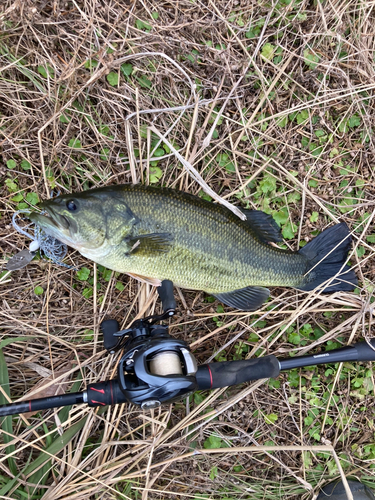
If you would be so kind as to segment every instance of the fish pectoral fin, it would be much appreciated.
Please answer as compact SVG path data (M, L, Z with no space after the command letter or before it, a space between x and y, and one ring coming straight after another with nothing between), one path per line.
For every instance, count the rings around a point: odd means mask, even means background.
M173 241L173 236L169 233L151 233L142 235L129 237L125 238L129 248L127 252L128 255L141 254L147 256L154 254L163 253L168 252Z
M161 286L161 280L156 278L151 278L136 274L132 273L126 273L127 275L136 279L139 281L144 282L157 287Z
M276 222L271 215L267 214L264 212L256 210L246 210L240 209L246 215L247 221L250 226L254 232L256 237L261 241L266 243L271 242L278 242L283 240L281 231L279 227Z
M265 301L269 296L270 292L267 288L259 287L248 287L228 292L213 294L218 300L231 307L246 311L253 311L259 308Z

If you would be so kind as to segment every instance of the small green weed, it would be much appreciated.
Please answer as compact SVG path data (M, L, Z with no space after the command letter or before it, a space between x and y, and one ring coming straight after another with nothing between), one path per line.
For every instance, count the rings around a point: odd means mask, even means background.
M46 66L39 65L37 69L39 74L43 76L45 78L54 78L54 70L51 66L47 64Z

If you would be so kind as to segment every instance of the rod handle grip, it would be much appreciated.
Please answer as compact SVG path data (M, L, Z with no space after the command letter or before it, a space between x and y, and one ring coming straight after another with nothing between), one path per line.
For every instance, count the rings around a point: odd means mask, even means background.
M214 363L199 366L196 375L198 389L211 389L237 385L241 383L264 378L277 377L280 372L280 365L278 360L274 355L271 355L260 358L253 358L253 359Z
M354 344L353 348L354 347L356 348L358 357L357 356L357 361L375 361L375 340L374 338L369 340L371 346L367 343L369 342L364 341Z
M87 400L87 404L91 407L103 406L110 405L119 404L127 402L126 398L122 392L118 383L117 379L110 380L101 382L88 385L86 391Z

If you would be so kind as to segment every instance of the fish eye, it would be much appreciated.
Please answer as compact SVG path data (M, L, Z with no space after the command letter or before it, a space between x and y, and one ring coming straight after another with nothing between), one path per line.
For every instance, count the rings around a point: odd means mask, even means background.
M67 209L71 212L74 212L79 209L78 208L77 203L73 200L68 200L66 204Z

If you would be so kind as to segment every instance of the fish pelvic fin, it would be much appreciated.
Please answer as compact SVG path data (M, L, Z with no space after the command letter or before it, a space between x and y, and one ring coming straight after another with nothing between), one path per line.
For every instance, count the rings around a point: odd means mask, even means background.
M301 249L299 253L305 256L308 260L308 265L305 284L296 288L306 291L312 290L320 286L328 280L337 275L334 279L324 290L325 292L346 291L352 291L357 285L358 281L353 269L346 265L347 257L351 244L352 240L348 226L344 223L340 223L324 231Z
M281 230L272 216L262 211L254 210L248 210L240 209L246 215L247 221L246 221L251 228L253 232L255 237L259 240L264 243L273 242L278 242L283 241Z
M266 301L269 296L270 291L266 288L254 286L252 287L248 287L228 292L211 294L226 305L240 310L249 311L255 311Z
M162 281L159 279L155 278L151 278L140 275L133 273L124 273L131 277L141 282L143 282L157 287L161 286Z
M140 235L136 236L126 237L125 240L128 245L128 251L125 253L128 255L135 255L133 254L148 256L155 254L164 253L168 252L173 241L173 236L169 233L152 233L148 234Z

